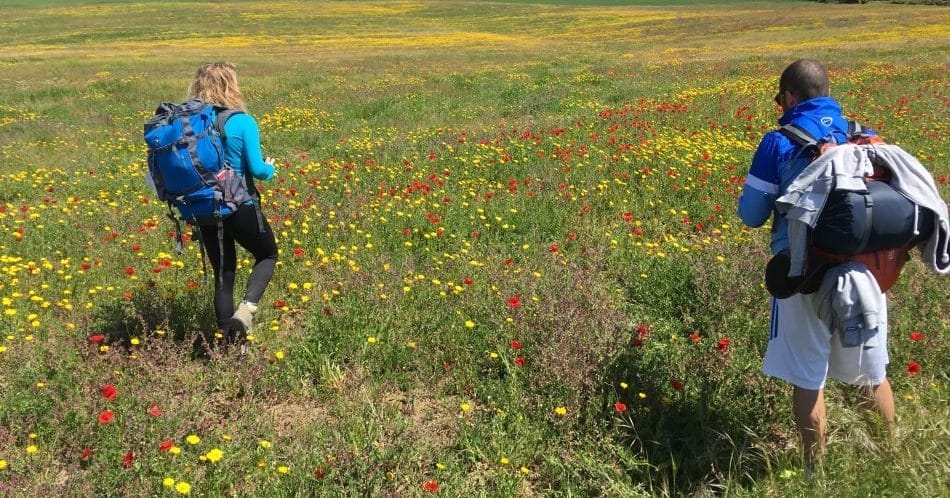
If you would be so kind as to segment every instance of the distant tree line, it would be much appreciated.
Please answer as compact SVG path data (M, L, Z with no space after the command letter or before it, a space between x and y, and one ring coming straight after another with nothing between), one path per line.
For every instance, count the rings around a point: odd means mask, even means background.
M933 5L944 5L942 6L950 5L950 0L889 0L888 3L901 4ZM869 0L816 0L820 3L856 4L864 4L869 3Z

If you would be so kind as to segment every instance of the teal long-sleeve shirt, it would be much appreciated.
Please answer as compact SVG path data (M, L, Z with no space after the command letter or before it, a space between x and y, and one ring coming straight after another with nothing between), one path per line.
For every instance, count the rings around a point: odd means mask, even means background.
M232 115L227 121L224 127L226 138L224 144L226 161L240 174L245 177L249 173L254 179L269 180L274 177L275 169L273 165L264 162L261 151L259 126L253 117L245 113Z

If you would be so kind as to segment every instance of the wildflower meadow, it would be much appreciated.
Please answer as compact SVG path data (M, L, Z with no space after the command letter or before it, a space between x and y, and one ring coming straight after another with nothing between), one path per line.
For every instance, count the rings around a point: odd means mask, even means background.
M927 272L916 256L890 293L890 377L898 402L897 432L889 439L878 421L855 407L855 391L834 383L827 388L830 445L815 482L803 478L788 386L759 372L768 334L769 298L763 284L769 229L744 229L735 207L757 141L775 127L780 111L772 100L782 68L799 57L816 58L829 66L833 93L847 114L918 157L930 169L944 198L950 198L950 8L932 5L836 5L813 2L467 1L233 1L1 0L0 16L0 496L37 496L944 496L950 479L949 282ZM281 251L275 277L264 296L246 356L215 347L213 279L204 274L198 245L188 237L179 255L166 208L147 187L143 125L162 101L181 101L198 65L218 59L235 63L251 115L260 123L264 153L278 159L276 179L258 184ZM238 288L246 279L251 256L239 252Z

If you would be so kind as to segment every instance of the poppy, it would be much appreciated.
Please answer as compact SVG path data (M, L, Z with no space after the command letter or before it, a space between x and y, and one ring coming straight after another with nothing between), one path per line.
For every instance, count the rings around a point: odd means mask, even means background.
M507 305L512 309L516 309L520 308L522 304L520 298L520 296L516 295L510 297L507 301Z
M159 450L162 452L168 452L174 445L173 441L169 440L166 440L161 442L159 446Z
M154 417L158 417L162 415L162 411L157 403L152 403L147 410L148 414Z
M921 372L922 368L918 362L912 360L908 363L907 367L906 372L909 376L914 376Z
M520 350L522 347L522 343L519 341L515 340L511 340L510 343L511 348L516 350Z
M721 353L725 353L727 350L729 346L730 342L730 338L728 337L724 337L718 342L716 347Z
M93 451L92 447L86 446L81 453L80 458L81 460L85 461L89 459L92 455Z
M520 356L519 356L514 359L515 364L520 367L524 367L525 363L525 358Z
M438 482L434 480L428 480L430 481L425 481L423 484L423 489L428 492L435 492L438 490L439 486Z
M914 331L910 333L909 337L911 341L917 342L922 340L924 335L920 332L918 331Z
M105 336L101 334L96 334L88 337L88 339L90 343L96 344L100 344L104 343L105 339Z
M114 420L114 413L110 410L104 410L99 414L98 419L98 423L101 425L106 425L110 423Z
M134 453L130 450L124 454L122 461L122 467L126 469L130 468L133 464L134 460Z
M114 400L117 396L117 388L110 384L108 384L101 387L100 390L102 397L110 401Z
M617 413L622 413L626 411L627 410L627 406L623 403L621 401L617 401L614 405L614 408Z

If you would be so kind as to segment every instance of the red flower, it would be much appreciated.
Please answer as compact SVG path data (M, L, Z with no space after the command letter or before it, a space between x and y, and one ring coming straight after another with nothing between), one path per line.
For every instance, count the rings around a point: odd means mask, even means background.
M130 246L131 251L136 252L138 252L141 248L142 247L138 244L134 244Z
M519 356L514 359L515 364L520 367L524 367L525 363L525 358L520 356Z
M122 461L122 467L126 469L130 468L133 464L134 460L134 453L130 450L124 454Z
M147 410L148 414L154 417L158 417L162 415L162 411L157 403L152 403Z
M631 212L625 212L623 215L623 220L626 222L631 222L633 219L633 213Z
M520 308L522 304L519 295L515 295L510 297L507 301L508 308L509 307L513 309L516 309Z
M683 387L683 383L677 379L673 379L672 381L671 379L671 384L672 388L676 391L681 391Z
M322 467L317 467L314 472L314 476L318 479L322 479L325 475L325 469Z
M640 323L637 327L637 336L642 339L644 339L648 336L649 332L649 330L648 325L644 323Z
M516 350L520 350L522 347L522 343L516 340L511 340L510 343L511 348Z
M80 459L84 461L89 459L93 453L93 449L88 446L83 449L80 456Z
M689 339L695 343L697 343L701 341L701 337L698 333L694 332L689 335Z
M724 337L717 343L716 347L721 353L725 353L727 350L729 346L730 342L730 338L728 337Z
M559 245L557 244L551 244L549 251L552 253L558 253L559 251Z
M294 256L298 257L302 257L304 254L304 250L301 248L297 247L293 249L293 252Z
M169 440L166 440L161 442L159 446L159 450L162 452L168 452L174 445L173 441Z
M98 423L101 425L105 425L111 423L114 419L114 413L110 410L104 410L99 414L98 419Z
M572 241L577 239L577 237L576 233L572 232L570 232L567 234L567 238Z
M909 376L914 376L918 374L922 369L921 365L917 362L912 360L908 363L907 367L906 372Z
M100 344L104 343L105 339L105 336L101 334L97 334L90 336L88 339L90 343L96 344Z
M465 276L463 280L463 284L469 286L474 284L474 281L472 277L470 276Z
M100 388L101 395L106 399L110 401L114 400L117 396L117 388L111 384L107 384Z
M423 484L423 489L428 492L435 492L438 490L439 486L438 482L434 480L428 480L430 481L425 481Z
M127 276L131 276L135 274L135 269L132 267L126 267L124 271L124 272Z
M194 280L190 280L186 283L186 287L190 288L194 288L198 286L198 282L197 282Z
M282 308L286 306L287 305L285 301L283 300L276 300L274 303L274 308Z
M924 337L922 333L918 331L912 331L909 336L910 340L911 340L915 342L921 341Z
M91 267L91 265L87 263L81 263L80 265L80 269L84 271L89 270Z
M621 401L617 401L616 403L615 401L614 407L616 412L621 413L625 412L627 410L627 406L623 403Z
M504 260L504 264L507 265L511 265L513 264L513 260L514 259L508 258Z

